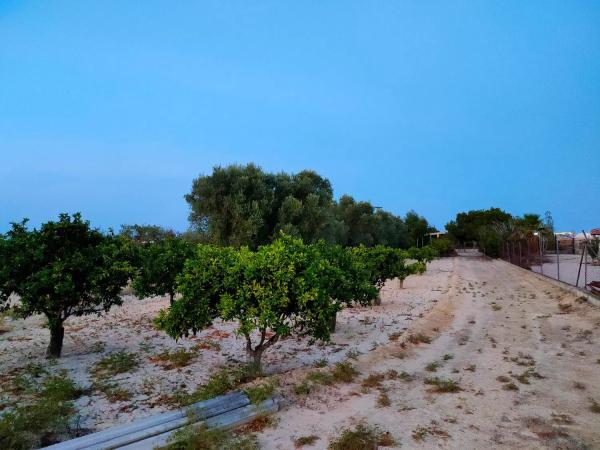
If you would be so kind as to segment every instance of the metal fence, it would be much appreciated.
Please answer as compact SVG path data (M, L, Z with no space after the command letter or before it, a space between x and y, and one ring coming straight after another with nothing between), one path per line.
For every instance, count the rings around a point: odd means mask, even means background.
M535 235L520 239L509 239L502 242L501 253L501 258L511 263L588 291L600 295L600 261L598 257L598 252L593 250L593 246L596 241L587 236L583 239L577 239L573 237L563 237L559 236L547 237Z

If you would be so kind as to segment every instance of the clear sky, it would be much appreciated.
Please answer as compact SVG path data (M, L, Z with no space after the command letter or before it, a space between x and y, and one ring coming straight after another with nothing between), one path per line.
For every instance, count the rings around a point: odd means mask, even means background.
M117 227L123 223L150 223L186 230L188 209L183 197L190 189L193 178L219 164L255 162L267 170L295 172L310 167L331 180L337 197L345 192L401 215L413 208L441 228L457 211L497 206L516 214L552 211L557 228L571 230L600 226L600 2L588 1L245 1L84 1L0 0L0 230L8 229L8 223L28 216L35 225L60 213L80 211L98 227Z

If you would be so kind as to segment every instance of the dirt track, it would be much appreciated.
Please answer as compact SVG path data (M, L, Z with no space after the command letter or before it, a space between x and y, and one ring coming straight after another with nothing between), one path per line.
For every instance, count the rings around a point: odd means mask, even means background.
M260 438L263 447L269 449L293 449L293 439L313 434L321 438L312 446L302 447L325 449L331 439L344 429L362 421L389 431L403 448L444 448L463 449L486 448L600 448L600 414L591 411L592 399L600 402L600 310L580 301L574 296L522 270L501 261L491 261L473 257L457 257L452 261L449 288L430 311L413 322L400 338L360 356L354 363L362 374L356 383L319 388L306 398L293 394L293 386L302 381L304 373L285 376L284 390L288 405L280 412L276 426L265 431ZM413 380L385 379L380 389L373 388L367 393L360 383L368 374L391 370L407 372ZM454 393L436 393L423 380L434 376L457 381L462 391ZM427 277L411 277L408 292L426 288ZM432 338L431 344L409 344L407 338L420 332ZM377 401L382 389L392 402L388 407L378 406ZM431 362L438 362L440 366L434 373L424 369Z

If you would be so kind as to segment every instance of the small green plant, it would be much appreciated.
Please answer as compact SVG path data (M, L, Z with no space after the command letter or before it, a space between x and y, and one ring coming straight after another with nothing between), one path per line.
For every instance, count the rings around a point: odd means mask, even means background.
M423 343L427 344L431 343L431 338L428 336L422 333L416 333L418 334L413 334L409 335L408 339L408 343L409 342L413 344L418 344Z
M386 446L392 446L396 443L388 432L383 432L377 428L358 424L355 429L347 429L343 430L339 438L329 443L329 450L357 450L376 449L379 445Z
M150 358L151 361L157 363L162 367L167 370L184 367L190 364L191 361L197 357L196 352L187 350L182 348L172 352L167 350L155 356Z
M244 435L236 436L230 431L222 429L210 429L203 425L198 426L188 426L176 432L170 437L166 446L160 447L156 450L236 450L259 450L258 444L254 435Z
M254 386L246 388L245 391L252 404L259 404L267 399L272 396L275 390L276 383L272 380L267 381L267 382Z
M209 399L229 392L239 386L239 385L252 379L252 375L245 366L230 368L220 368L214 374L210 375L207 381L203 384L198 386L195 391L190 394L178 392L173 396L173 402L181 406L184 406L192 403Z
M424 382L425 384L433 386L433 392L440 393L454 393L458 392L462 390L457 382L453 380L449 379L444 379L436 377L432 378L427 378Z
M305 381L303 382L298 384L294 386L293 390L296 395L307 395L311 392L311 387L309 383Z
M307 373L306 380L317 384L324 385L332 385L334 381L332 374L329 372L315 371L308 374Z
M388 338L391 341L396 341L402 336L403 332L395 332L391 334L390 334Z
M352 382L357 375L358 375L358 371L348 362L338 362L333 368L331 372L332 376L336 381L340 381L346 383Z
M419 426L412 431L412 438L416 441L421 441L430 433L428 428L421 426Z
M440 365L438 362L430 362L425 368L426 371L432 372L436 372Z
M112 403L120 401L127 401L131 399L131 393L128 391L120 387L115 383L111 383L103 381L92 384L92 388L102 393L106 397L108 401Z
M451 354L447 354L449 353L445 354L444 353L443 360L446 361L453 359L454 356Z
M308 436L302 436L294 440L294 445L296 448L300 448L307 445L311 445L315 443L316 441L320 439L318 436L314 435L310 435Z
M109 354L97 362L92 368L91 372L96 378L101 379L109 378L119 374L129 372L138 367L139 362L136 354L130 353L124 351L120 351Z
M410 374L405 371L403 371L399 374L398 378L402 380L402 381L409 382L414 380L414 377Z
M360 355L360 352L356 350L348 350L350 351L346 352L346 357L350 359L357 360L359 355Z
M387 379L392 380L396 379L399 377L399 373L394 369L389 369L386 373L385 375Z
M594 399L590 398L591 405L590 406L590 411L597 414L600 414L600 403L599 403Z
M506 390L510 390L517 391L519 390L518 386L513 382L511 382L506 384L505 384L503 388Z
M376 388L381 387L381 384L385 377L383 374L379 373L372 373L362 381L361 386L368 389L371 388Z
M391 401L387 393L382 391L379 396L377 401L377 405L380 407L388 407L391 405Z
M322 368L327 366L328 365L328 361L324 358L318 360L314 363L314 367L318 368Z

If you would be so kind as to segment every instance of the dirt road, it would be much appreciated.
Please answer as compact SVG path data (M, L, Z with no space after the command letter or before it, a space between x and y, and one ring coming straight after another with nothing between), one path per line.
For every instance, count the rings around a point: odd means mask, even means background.
M314 444L302 448L324 449L342 430L362 422L389 431L401 448L437 448L460 449L495 448L557 448L565 449L600 448L600 405L593 401L600 402L600 311L572 295L520 269L503 262L471 257L457 257L450 264L449 288L443 290L433 308L414 321L400 337L359 356L353 363L361 373L355 382L313 387L308 395L296 394L293 389L306 378L306 371L285 375L282 388L287 406L279 413L276 425L260 435L261 448L284 449L294 448L293 441L299 437L313 435L319 438ZM418 284L430 281L427 277L412 277L408 291L428 288ZM387 374L384 379L373 377L366 387L360 383L370 374ZM435 392L457 388L445 380L456 381L458 392ZM420 335L431 343L412 343ZM435 377L443 381L437 385L425 383ZM401 296L388 301L403 301ZM386 396L390 406L380 399Z

